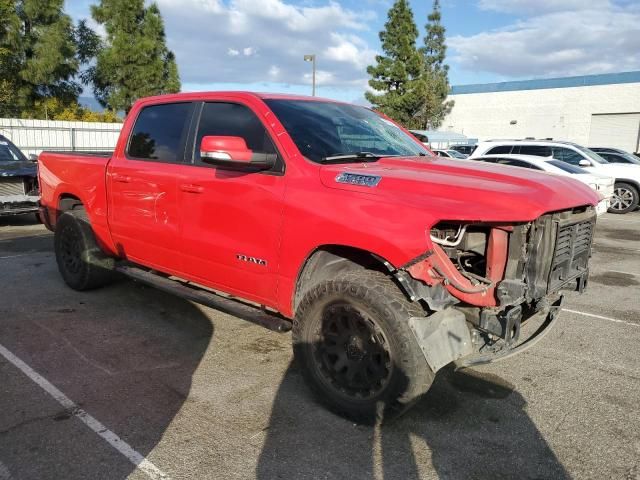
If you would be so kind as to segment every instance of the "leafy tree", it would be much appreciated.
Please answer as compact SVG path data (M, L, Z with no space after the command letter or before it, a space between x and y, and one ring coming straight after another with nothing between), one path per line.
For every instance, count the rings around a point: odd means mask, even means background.
M446 101L450 88L448 80L448 73L449 67L444 63L446 58L445 29L441 22L441 12L439 0L434 0L433 9L428 18L424 40L424 45L420 50L423 56L423 69L422 80L419 90L424 101L417 116L418 123L421 128L436 128L440 126L444 118L451 110L454 104L452 100Z
M174 54L167 48L163 21L159 9L155 3L145 8L143 0L100 0L99 4L92 7L92 16L99 23L105 26L107 36L105 44L98 52L96 65L84 76L93 82L95 96L102 105L112 110L128 112L135 101L140 97L168 93L174 93L180 91L180 82Z
M14 93L17 87L17 82L18 66L15 55L12 53L17 49L18 43L18 33L20 29L20 21L15 8L14 0L0 0L0 117L15 115L15 109L13 101Z
M412 128L417 126L416 115L422 105L420 88L422 80L422 57L416 46L418 30L414 21L412 12L407 0L396 0L388 14L388 19L383 30L379 35L382 45L383 55L376 55L376 65L372 65L367 68L367 72L371 77L369 84L374 92L365 92L365 97L377 109L407 127Z
M23 111L20 116L23 118L71 121L100 122L105 122L112 123L121 122L121 120L113 111L96 112L75 102L65 102L56 97L52 97L39 100L37 100L32 108Z
M16 115L23 111L33 108L36 102L46 98L56 97L65 102L75 102L81 90L80 86L74 79L78 69L73 25L70 17L63 13L63 0L0 0L0 112L4 114Z

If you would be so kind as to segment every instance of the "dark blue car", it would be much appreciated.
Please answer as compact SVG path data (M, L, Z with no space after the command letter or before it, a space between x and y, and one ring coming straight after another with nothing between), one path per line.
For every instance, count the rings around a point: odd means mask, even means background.
M32 159L27 158L16 146L5 137L0 134L0 216L14 215L28 213L37 212L39 196L37 180L37 163Z

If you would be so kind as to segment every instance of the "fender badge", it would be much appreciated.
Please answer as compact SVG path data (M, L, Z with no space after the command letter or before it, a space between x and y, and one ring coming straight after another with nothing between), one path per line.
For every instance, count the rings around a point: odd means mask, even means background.
M339 183L349 184L370 187L377 187L382 177L375 175L364 174L360 174L345 172L343 172L336 176L335 181Z
M237 260L249 263L252 263L261 266L267 266L267 261L265 260L241 254L237 254L236 256Z

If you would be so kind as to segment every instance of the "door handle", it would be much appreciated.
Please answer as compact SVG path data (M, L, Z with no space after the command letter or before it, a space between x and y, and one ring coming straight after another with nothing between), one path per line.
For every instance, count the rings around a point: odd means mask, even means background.
M130 183L131 181L131 177L117 174L114 174L112 178L113 178L114 181L122 183Z
M200 186L201 185L189 184L181 184L180 189L184 192L191 193L195 193L199 194L204 192L204 187Z

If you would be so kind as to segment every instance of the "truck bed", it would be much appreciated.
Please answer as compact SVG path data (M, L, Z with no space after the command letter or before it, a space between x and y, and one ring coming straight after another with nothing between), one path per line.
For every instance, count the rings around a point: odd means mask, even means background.
M84 206L96 234L103 244L108 245L110 241L107 223L106 168L111 158L111 152L58 152L44 151L38 157L38 171L41 196L40 203L45 216L44 220L48 228L54 230L58 218L61 212L61 204L66 201L71 203L74 199L83 199Z

